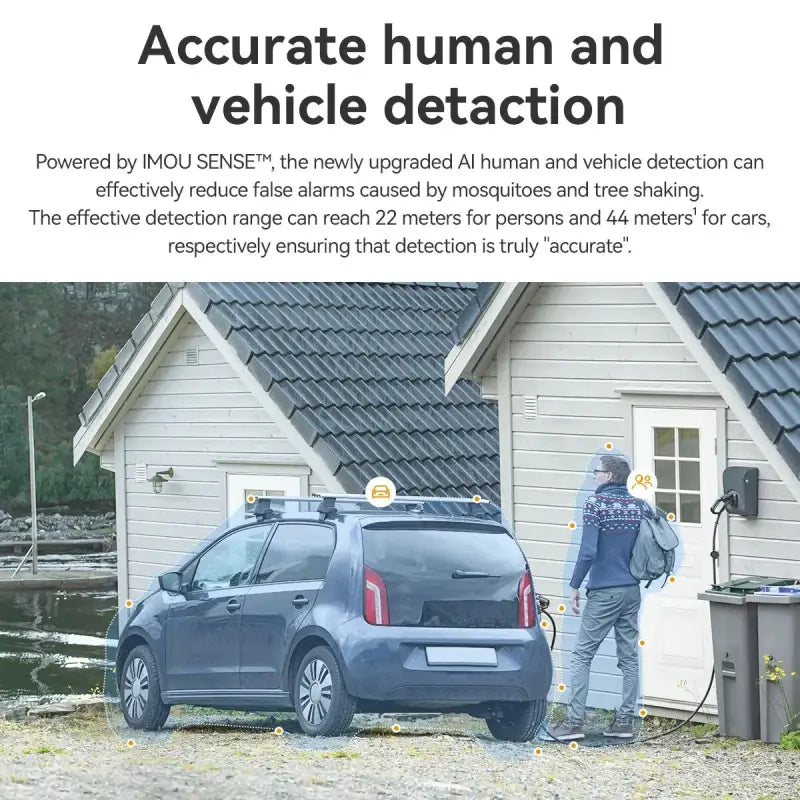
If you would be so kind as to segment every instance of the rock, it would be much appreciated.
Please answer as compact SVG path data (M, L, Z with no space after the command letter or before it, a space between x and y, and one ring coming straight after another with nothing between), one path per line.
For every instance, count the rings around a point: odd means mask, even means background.
M62 515L59 513L55 513L52 518L54 520L58 520L59 522L62 518Z
M8 721L20 721L25 719L28 713L29 706L25 705L17 705L8 709L3 713L2 718Z
M13 523L13 519L9 518L3 518L0 522L0 532L8 532L12 529Z
M115 512L111 511L109 512L108 512L104 515L104 519L108 520L112 520L116 518Z
M27 711L29 716L47 716L64 715L73 713L78 709L74 702L66 701L59 701L61 702L49 703L32 708Z

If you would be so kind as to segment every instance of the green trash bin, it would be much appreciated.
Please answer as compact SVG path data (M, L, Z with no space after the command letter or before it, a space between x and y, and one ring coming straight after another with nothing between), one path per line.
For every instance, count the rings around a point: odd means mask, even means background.
M761 732L759 689L759 677L760 673L757 606L747 602L748 597L759 591L764 586L779 586L793 583L787 580L755 576L749 576L713 586L708 590L698 594L698 599L709 600L720 735L745 739L759 739Z
M760 709L760 733L763 742L780 742L782 734L793 728L800 728L800 649L800 587L786 587L785 591L759 592L747 596L747 607L757 608L758 626L759 685Z

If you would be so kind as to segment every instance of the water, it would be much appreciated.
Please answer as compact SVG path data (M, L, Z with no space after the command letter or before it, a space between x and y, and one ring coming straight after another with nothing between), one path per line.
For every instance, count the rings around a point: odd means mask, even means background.
M106 658L106 632L117 610L117 595L115 590L78 591L30 590L17 592L0 591L0 705L7 705L10 700L42 695L87 694L103 688L103 674ZM42 557L40 564L43 571L68 565L75 569L108 568L114 564L113 553L91 555Z

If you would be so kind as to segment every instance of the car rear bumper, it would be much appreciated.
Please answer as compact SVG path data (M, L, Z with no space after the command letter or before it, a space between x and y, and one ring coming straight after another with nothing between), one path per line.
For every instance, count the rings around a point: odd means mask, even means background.
M469 629L375 626L358 617L343 625L334 633L342 654L344 678L349 692L359 698L385 702L432 701L470 703L493 701L529 701L546 697L551 684L553 667L548 644L541 629ZM457 647L493 649L497 665L483 666L462 664L430 665L425 647Z

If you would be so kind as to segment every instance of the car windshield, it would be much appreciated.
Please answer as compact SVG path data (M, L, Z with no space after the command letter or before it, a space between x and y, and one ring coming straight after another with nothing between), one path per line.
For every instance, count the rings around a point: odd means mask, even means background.
M450 526L442 524L406 526L386 522L363 528L364 564L378 573L386 586L390 625L402 626L478 628L516 627L518 621L518 586L526 567L520 547L505 530L496 526L466 524Z

